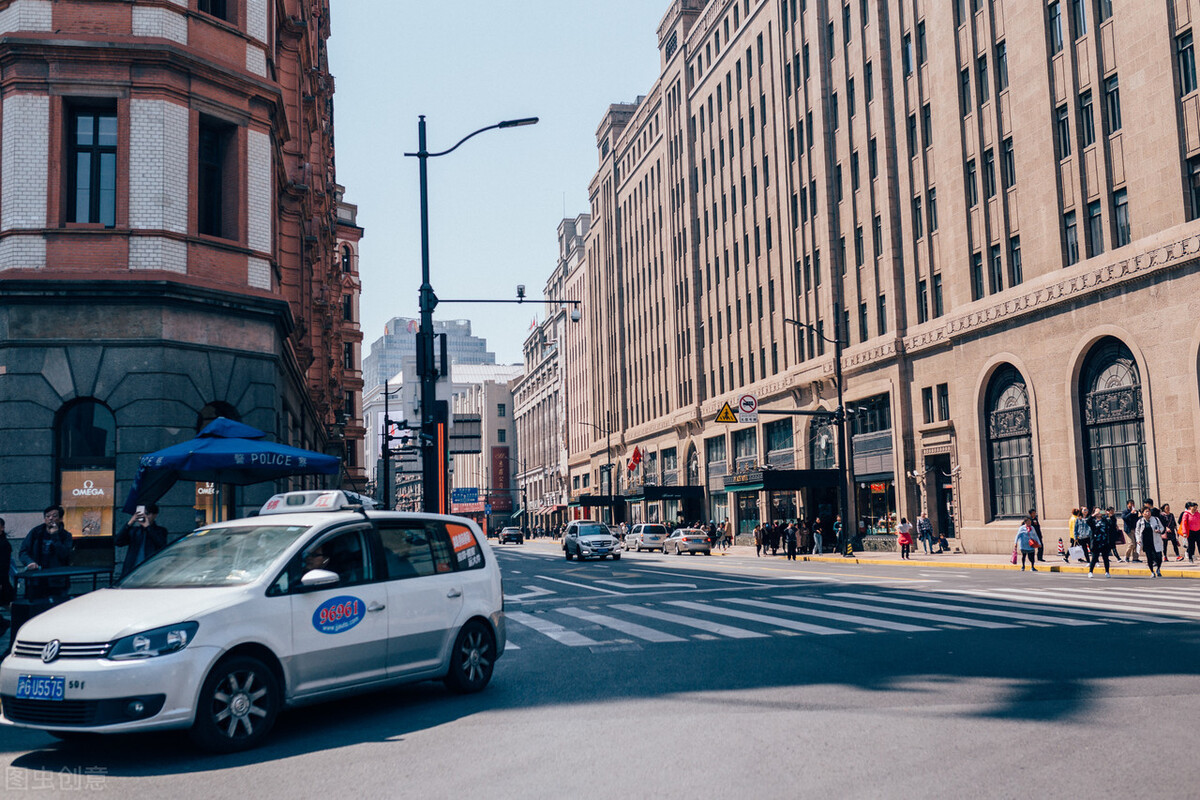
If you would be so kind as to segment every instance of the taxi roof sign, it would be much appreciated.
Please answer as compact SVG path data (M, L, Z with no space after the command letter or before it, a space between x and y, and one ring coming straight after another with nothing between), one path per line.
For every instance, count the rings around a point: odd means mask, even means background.
M724 403L715 420L717 423L737 423L738 419L735 415L729 403Z
M305 512L323 512L358 506L342 490L316 490L312 491L297 491L275 494L260 508L259 515L264 515Z

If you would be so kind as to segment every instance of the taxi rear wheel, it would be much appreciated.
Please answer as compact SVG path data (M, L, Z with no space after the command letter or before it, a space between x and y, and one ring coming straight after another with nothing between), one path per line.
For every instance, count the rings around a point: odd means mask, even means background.
M208 675L200 693L196 719L190 732L192 740L202 748L216 752L232 752L252 748L260 744L272 728L280 707L281 694L278 682L272 671L261 660L246 656L236 656L219 662Z
M451 655L449 671L445 677L445 683L448 688L458 693L471 693L481 691L489 682L494 668L496 649L494 636L488 626L477 620L471 620L461 629L455 641Z

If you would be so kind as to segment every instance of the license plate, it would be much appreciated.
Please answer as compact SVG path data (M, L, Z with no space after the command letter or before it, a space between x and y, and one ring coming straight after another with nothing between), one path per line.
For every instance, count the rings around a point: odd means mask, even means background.
M16 699L25 699L63 701L65 692L65 677L59 676L40 676L20 675L18 681Z
M607 553L609 552L609 548L598 548L596 552L601 553Z

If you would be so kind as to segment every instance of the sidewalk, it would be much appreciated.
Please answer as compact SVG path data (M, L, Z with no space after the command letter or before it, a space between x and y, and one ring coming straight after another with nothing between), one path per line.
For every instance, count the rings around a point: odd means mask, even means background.
M914 552L909 560L902 560L898 552L855 552L853 557L842 557L834 554L816 555L798 555L796 560L848 564L875 564L920 567L944 567L972 569L1020 570L1020 565L1011 564L1011 554L968 554L956 552L928 555L922 552ZM1191 564L1186 560L1174 562L1172 554L1169 561L1165 558L1162 567L1162 578L1189 578L1200 579L1200 564ZM1061 557L1047 552L1045 561L1038 564L1038 571L1084 574L1089 570L1087 564L1078 562L1064 563ZM1119 563L1110 558L1111 573L1115 575L1151 577L1145 561ZM726 550L714 549L714 556L728 555L755 558L753 546L734 545ZM786 559L782 548L777 555L763 555L768 559ZM1103 561L1099 561L1096 572L1103 574Z

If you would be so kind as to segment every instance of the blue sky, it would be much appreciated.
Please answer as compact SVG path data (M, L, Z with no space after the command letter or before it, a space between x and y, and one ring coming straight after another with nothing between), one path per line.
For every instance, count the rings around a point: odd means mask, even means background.
M594 133L609 103L630 102L647 91L659 74L656 30L670 0L528 0L418 3L390 0L335 0L331 5L330 69L335 77L336 173L366 232L360 250L364 355L392 316L417 316L420 262L417 160L401 154L417 149L417 115L426 114L430 151L447 149L469 132L504 119L539 116L538 126L485 132L452 154L429 160L431 283L441 298L514 298L516 284L525 284L529 296L538 296L556 262L558 221L588 211L587 185L598 165ZM541 305L441 305L434 319L467 318L503 363L517 363L533 316L543 318Z

